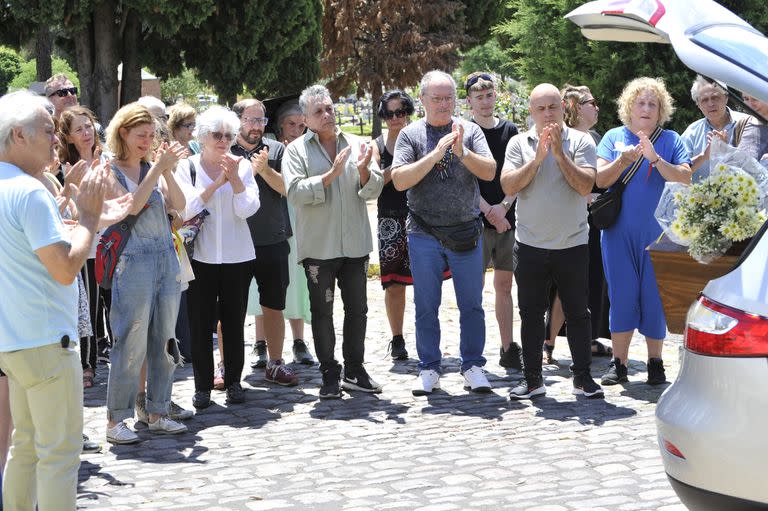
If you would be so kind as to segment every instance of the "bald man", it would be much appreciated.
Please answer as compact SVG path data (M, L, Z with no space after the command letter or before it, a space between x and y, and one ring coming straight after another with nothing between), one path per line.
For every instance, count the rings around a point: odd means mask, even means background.
M509 393L512 400L529 399L546 394L542 376L542 340L546 338L544 317L548 304L549 289L552 282L557 285L568 325L567 335L573 361L573 393L592 398L603 397L603 392L590 375L592 335L588 307L588 232L586 198L595 182L596 164L595 144L589 134L565 127L564 121L564 104L557 88L550 84L540 84L534 88L529 97L529 112L535 124L531 129L512 138L507 147L501 179L502 189L507 196L517 195L515 241L513 252L514 275L517 280L525 379Z

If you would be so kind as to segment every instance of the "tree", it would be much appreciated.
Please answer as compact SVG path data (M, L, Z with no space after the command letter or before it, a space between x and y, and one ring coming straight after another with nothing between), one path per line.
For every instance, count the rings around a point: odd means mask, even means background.
M38 2L27 2L23 0L7 0L4 6L17 22L56 27L64 37L69 38L74 42L74 53L81 82L80 101L87 105L105 122L112 117L118 106L117 89L117 67L120 62L124 62L122 102L137 99L140 89L139 43L142 34L157 32L169 37L183 26L195 27L211 13L214 7L213 0L50 0L42 5Z
M18 73L10 83L9 88L15 90L28 88L33 82L38 81L36 72L37 66L36 59L32 59L21 63L20 69ZM66 60L54 55L51 60L52 69L50 75L60 74L64 74L68 76L76 87L80 87L79 77Z
M520 75L531 85L546 82L561 86L565 83L588 85L599 102L601 110L598 131L603 131L618 124L614 100L628 81L639 76L662 77L679 107L668 127L680 132L701 115L690 97L690 88L695 74L680 62L670 45L592 41L585 38L575 24L564 19L564 15L584 2L580 0L511 0L508 19L493 30L511 47L509 53ZM721 3L763 32L768 27L768 18L763 0L722 0Z
M194 31L182 31L173 37L156 37L147 46L153 49L146 61L152 70L162 77L180 74L185 66L196 71L198 77L215 88L222 102L231 104L237 100L237 95L247 93L261 98L296 93L317 78L319 72L318 57L320 50L320 25L322 17L322 5L320 0L274 0L267 2L256 0L243 0L231 1L219 0L213 13Z
M323 27L324 48L321 66L324 75L330 79L328 87L335 95L343 95L355 86L359 96L365 91L370 91L375 105L385 88L402 88L416 84L425 72L434 69L452 70L458 62L458 48L468 40L462 15L464 4L454 0L417 1L403 0L326 0ZM374 118L373 136L380 134L380 120Z
M501 48L497 38L493 37L483 44L474 47L461 55L461 71L464 76L476 71L485 71L493 73L499 76L502 82L509 78L518 78L519 76L513 64L508 57L507 53Z
M5 94L11 81L19 72L21 68L22 59L16 51L10 48L4 46L0 46L0 94Z

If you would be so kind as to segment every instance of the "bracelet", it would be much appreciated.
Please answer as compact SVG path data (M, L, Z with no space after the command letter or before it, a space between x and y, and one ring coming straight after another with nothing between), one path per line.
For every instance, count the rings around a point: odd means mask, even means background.
M661 159L661 157L657 155L657 159L651 162L648 162L653 166L655 166Z

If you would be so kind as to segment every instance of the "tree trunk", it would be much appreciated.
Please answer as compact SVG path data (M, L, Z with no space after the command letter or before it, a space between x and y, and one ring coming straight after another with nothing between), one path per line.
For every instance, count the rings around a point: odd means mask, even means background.
M141 65L139 57L139 46L140 40L141 24L138 13L135 9L129 8L123 33L122 44L122 81L120 87L120 104L121 106L137 100L141 95Z
M380 119L377 114L379 102L383 94L383 87L381 83L377 83L375 90L371 90L372 104L372 139L376 139L381 134L382 130L382 123Z
M116 0L102 0L95 5L93 12L93 23L94 45L92 50L93 64L93 79L94 105L96 112L102 123L106 125L117 110L117 88L118 84L117 75L117 69L120 59L120 26L115 23L116 11Z
M52 37L49 26L45 24L38 25L35 48L36 60L36 80L40 82L44 82L52 76Z
M100 104L96 103L95 84L93 76L93 53L94 45L93 22L90 18L84 27L73 32L72 35L75 45L75 51L78 76L80 81L79 102L83 105L89 107L100 118L99 108Z

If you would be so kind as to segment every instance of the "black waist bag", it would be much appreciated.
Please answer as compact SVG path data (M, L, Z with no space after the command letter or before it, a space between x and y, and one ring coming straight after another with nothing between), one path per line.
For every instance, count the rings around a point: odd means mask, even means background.
M446 226L433 226L428 224L420 217L412 211L410 213L418 226L438 240L444 248L456 252L463 252L472 250L477 247L483 228L481 219L479 217L467 222Z

